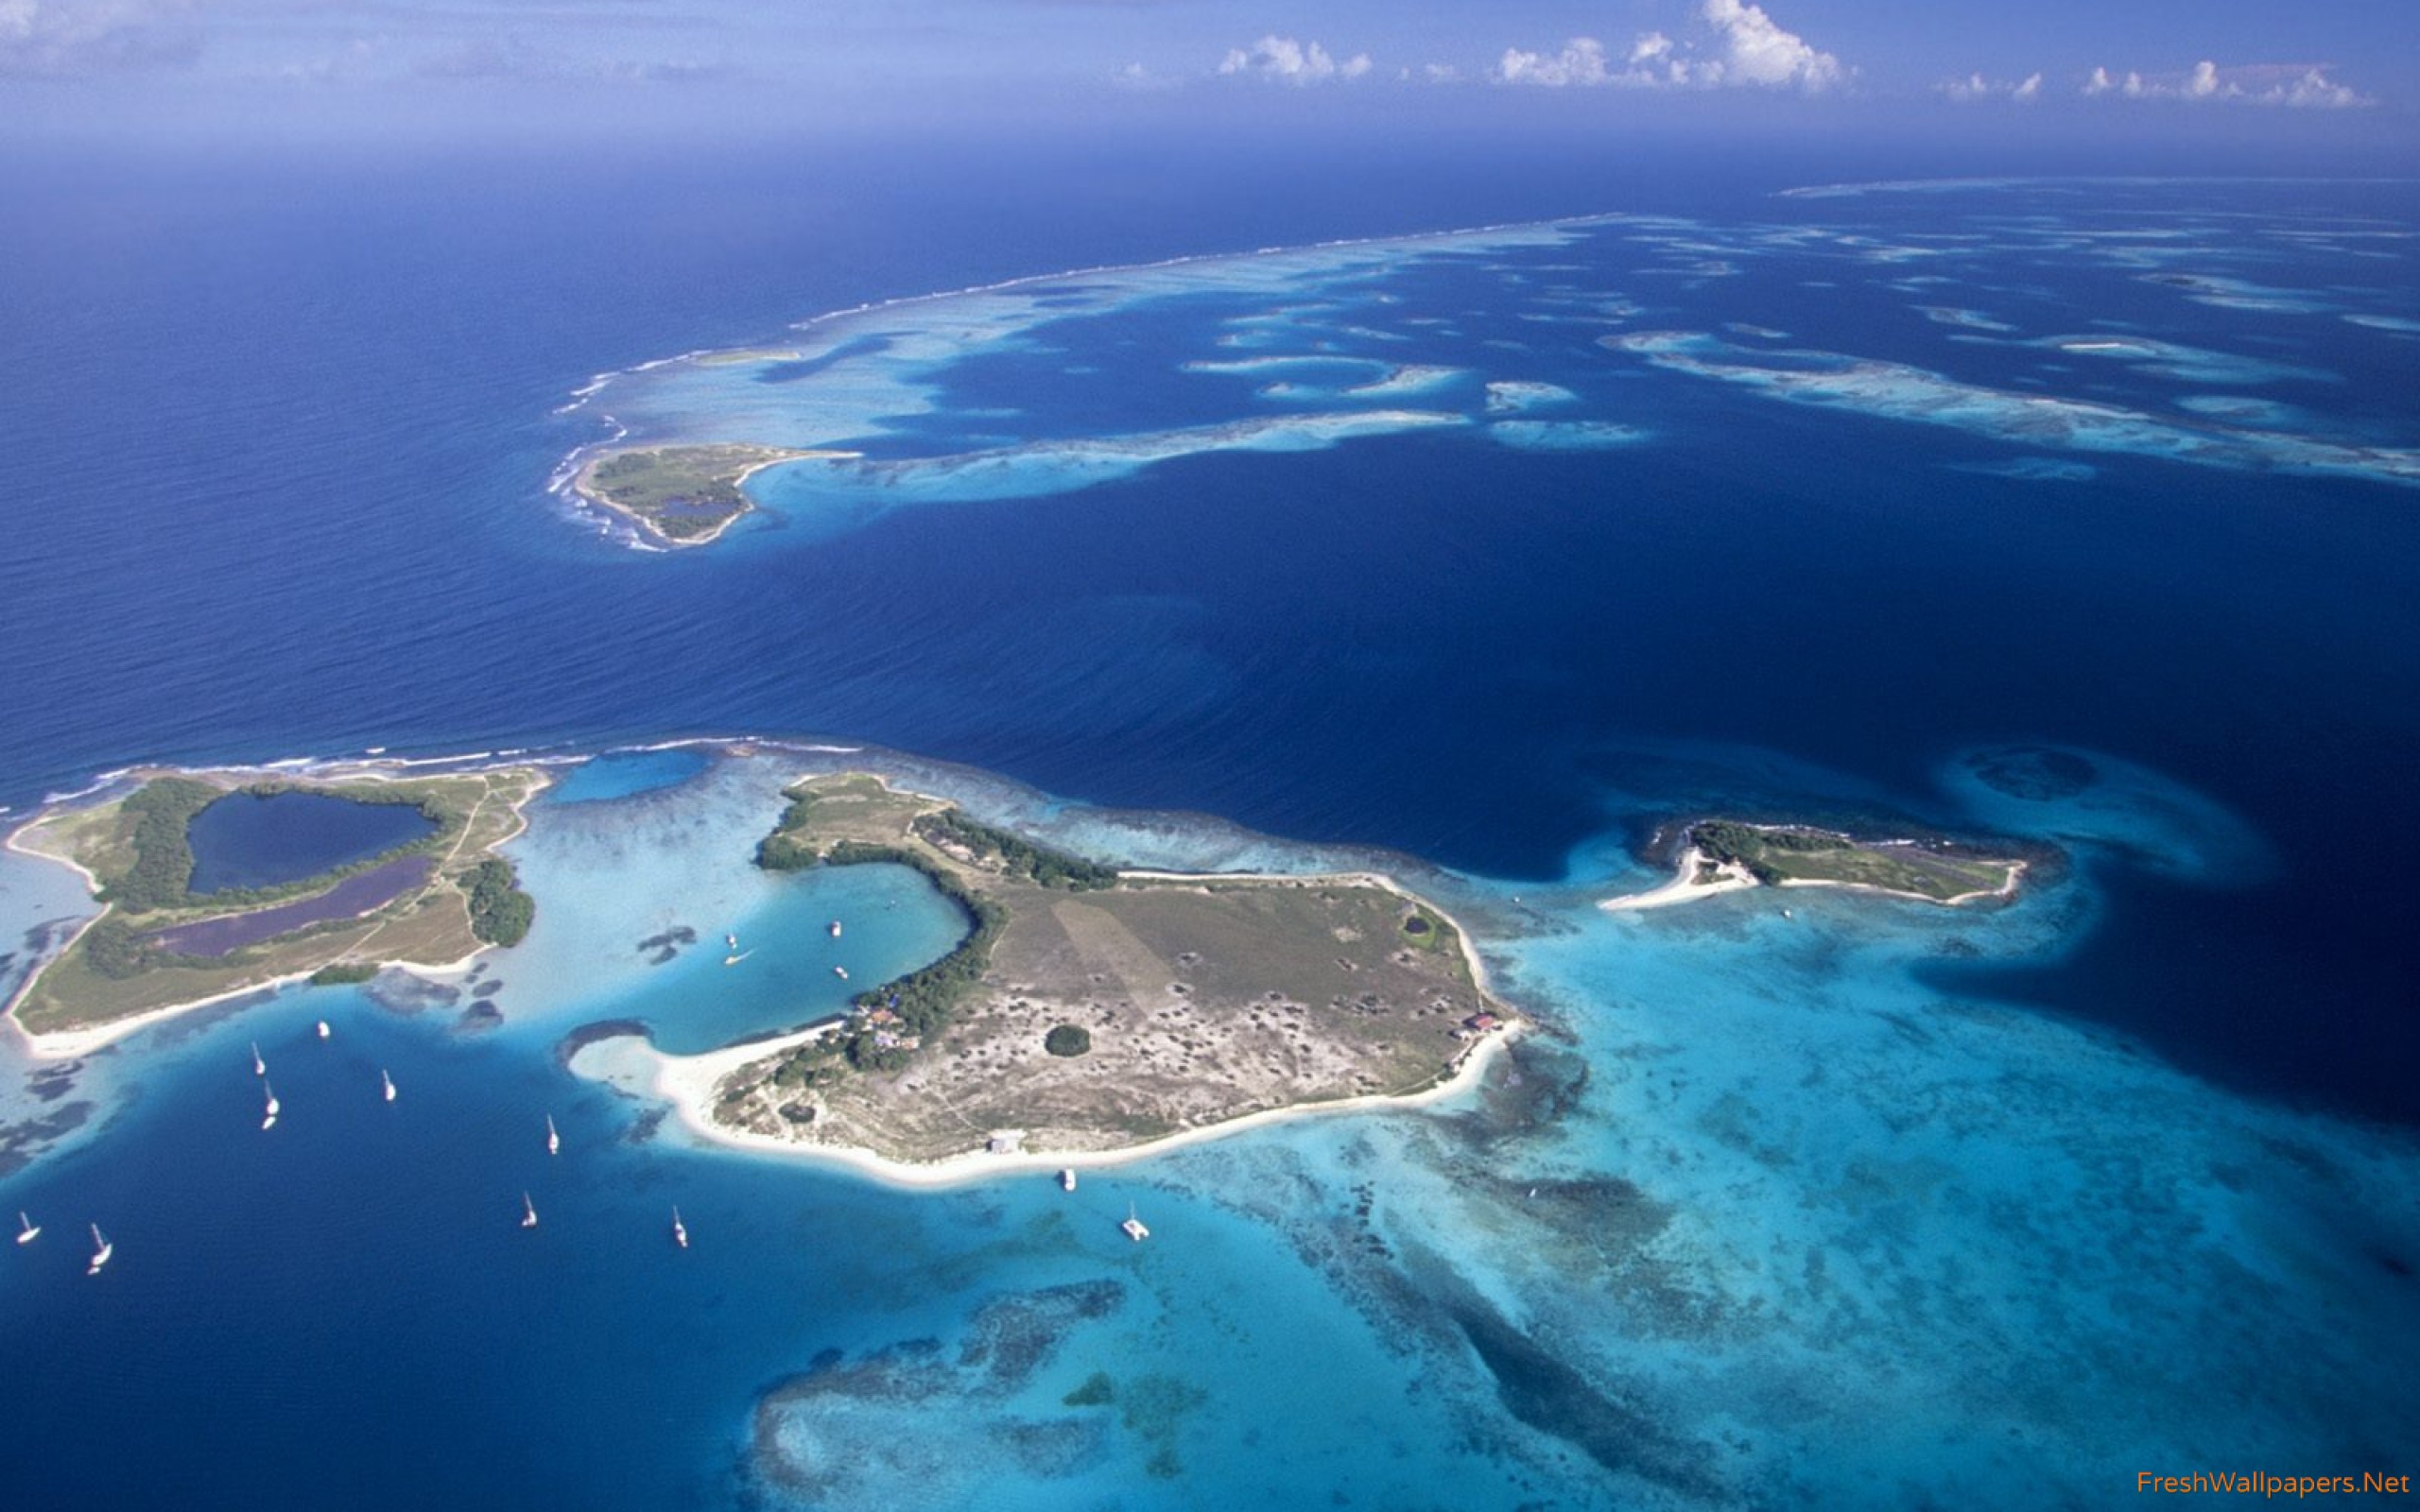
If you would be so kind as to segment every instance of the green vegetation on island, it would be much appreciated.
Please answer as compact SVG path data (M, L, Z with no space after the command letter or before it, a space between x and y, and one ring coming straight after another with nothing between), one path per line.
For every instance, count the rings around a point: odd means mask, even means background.
M11 1011L25 1030L35 1035L90 1029L298 976L325 982L366 980L383 960L448 965L491 943L510 944L527 933L532 903L513 883L510 865L489 852L521 830L520 809L547 781L529 767L439 775L403 775L385 768L364 768L359 774L323 780L268 779L247 772L152 771L122 796L52 809L17 832L16 848L77 866L91 877L101 914L24 986ZM269 795L304 792L367 804L409 804L431 821L431 833L380 853L276 885L194 893L190 825L200 810L232 794Z
M512 864L499 856L489 855L457 880L466 897L472 932L483 942L508 948L518 944L527 935L534 919L535 902L519 885Z
M1987 855L1970 847L1947 840L1862 839L1841 833L1800 825L1763 825L1712 818L1695 823L1686 830L1685 839L1712 868L1733 867L1763 885L1815 885L1864 888L1949 904L2014 893L2027 864L2023 860Z
M730 524L754 507L741 486L750 474L772 463L813 456L841 455L743 444L709 444L656 447L612 452L593 459L580 471L576 487L583 495L633 520L651 534L669 544L700 544L716 539Z
M792 785L776 828L757 845L757 864L772 871L883 862L911 867L964 912L968 931L940 961L856 995L842 1022L740 1066L718 1083L710 1111L723 1125L796 1143L848 1145L908 1160L943 1158L995 1137L1025 1148L1104 1149L1275 1108L1370 1094L1402 1095L1437 1084L1508 1014L1482 988L1460 933L1443 913L1375 877L1133 876L976 820L944 800L896 789L868 773L840 773Z
M187 826L202 809L225 796L224 790L207 783L170 777L154 780L128 798L122 807L135 820L129 839L133 860L124 871L103 885L95 895L99 901L115 903L132 912L173 906L185 900L195 860L187 839Z
M938 848L980 865L996 865L1009 873L1028 879L1044 886L1078 890L1104 889L1117 882L1117 869L1031 843L1011 833L979 823L954 808L920 816L915 833Z
M373 963L360 962L340 962L324 966L312 972L307 981L312 986L358 985L372 980L378 974L379 967Z

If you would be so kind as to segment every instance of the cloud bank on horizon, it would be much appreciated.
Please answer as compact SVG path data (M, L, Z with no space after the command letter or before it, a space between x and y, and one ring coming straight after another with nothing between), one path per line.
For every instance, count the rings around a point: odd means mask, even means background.
M2142 0L2117 12L2095 0L2044 0L2016 16L2000 0L1939 0L1921 38L1844 0L1632 0L1629 34L1561 34L1573 10L1558 0L1506 0L1481 9L1445 0L1322 0L1316 34L1240 1L824 0L798 9L711 0L0 0L0 94L109 78L182 78L232 92L342 88L630 90L754 81L810 86L830 100L912 113L919 86L965 86L946 109L972 111L975 96L1079 89L1178 95L1192 90L1362 91L1455 88L1516 112L1530 92L1921 101L2049 107L2241 106L2312 112L2402 106L2420 99L2420 36L2380 7L2242 14L2185 0ZM2361 79L2344 80L2332 61L2266 61L2285 58L2359 57Z
M1497 82L1549 87L1614 85L1634 88L1793 87L1813 94L1840 85L1850 74L1838 58L1777 25L1760 6L1737 0L1701 0L1696 15L1709 37L1677 42L1659 29L1641 33L1633 41L1620 66L1612 65L1601 43L1590 37L1574 37L1552 56L1508 47L1488 77Z

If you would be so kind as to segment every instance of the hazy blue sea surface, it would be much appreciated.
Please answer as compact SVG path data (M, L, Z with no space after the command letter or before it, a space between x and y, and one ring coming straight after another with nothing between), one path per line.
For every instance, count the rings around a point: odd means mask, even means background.
M467 973L221 1005L74 1063L0 1065L0 1204L45 1226L0 1264L1 1463L43 1505L1917 1505L2114 1501L2137 1469L2219 1457L2287 1471L2407 1470L2420 1401L2420 1047L2394 860L2420 845L2409 768L2420 696L2416 199L2398 185L2049 182L1778 197L1750 182L1582 202L1543 164L1319 204L1218 189L1144 234L1088 219L1065 165L1028 163L971 200L960 170L926 164L890 187L745 163L703 177L645 163L472 185L460 176L14 175L26 245L0 296L9 719L0 723L0 799L20 810L136 761L592 752L698 734L800 737L745 759L633 748L562 772L511 851L542 905L530 940ZM697 1146L654 1107L572 1074L566 1037L628 1019L682 1051L797 1024L947 946L954 911L892 868L769 878L747 864L789 777L859 759L1110 857L1160 866L1391 866L1463 917L1505 991L1548 1022L1477 1096L1430 1113L1300 1123L1089 1177L915 1194ZM1659 881L1634 848L1672 819L1710 811L2006 833L2062 853L2017 906L1968 914L1835 895L1751 894L1626 917L1594 903ZM844 444L864 457L761 473L760 512L711 550L653 554L546 487L568 455L621 435ZM12 985L85 909L72 875L0 858L0 979ZM1088 266L1103 272L788 325L874 302ZM1398 240L1129 270L1108 266L1360 236ZM661 196L657 231L631 231L603 189L638 180ZM103 1278L81 1274L91 1221L119 1246ZM286 1111L261 1131L254 1041ZM1028 206L999 237L963 233L1000 201ZM715 347L787 354L631 369Z

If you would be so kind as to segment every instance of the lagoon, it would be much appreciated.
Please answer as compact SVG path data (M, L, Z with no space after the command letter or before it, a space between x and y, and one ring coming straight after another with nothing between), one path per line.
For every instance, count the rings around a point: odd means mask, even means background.
M281 791L269 793L236 793L212 802L193 817L186 833L195 860L189 889L197 894L283 885L359 862L433 834L438 827L415 804L370 803L319 793Z

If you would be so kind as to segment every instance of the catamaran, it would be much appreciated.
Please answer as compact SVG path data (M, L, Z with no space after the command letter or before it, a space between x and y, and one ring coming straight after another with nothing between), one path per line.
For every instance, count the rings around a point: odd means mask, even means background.
M1133 1204L1130 1201L1130 1216L1120 1224L1120 1228L1131 1240L1139 1243L1149 1238L1150 1230L1141 1222L1136 1214Z
M16 1242L21 1245L29 1244L42 1232L39 1226L32 1225L26 1212L20 1211L21 1231L16 1237Z
M1078 1179L1074 1168L1063 1168L1059 1174L1059 1183L1063 1191L1071 1193L1077 1189Z
M264 1081L265 1096L265 1109L261 1127L265 1131L274 1126L281 1111L281 1103L274 1093L273 1090Z
M389 1073L382 1069L381 1074L384 1101L393 1102L397 1095L397 1090Z
M113 1246L95 1224L92 1228L95 1249L88 1264L88 1276L97 1275L109 1262L113 1253Z
M265 1062L255 1041L251 1044L252 1062L253 1070L256 1076L265 1076L266 1071Z
M671 1233L678 1246L684 1249L688 1247L689 1242L687 1230L681 1218L676 1205L672 1214Z
M559 1155L561 1143L556 1127L549 1113L546 1118L546 1147L550 1156Z
M538 1216L528 1193L525 1190L525 1214L520 1225L523 1228L533 1228L538 1226Z

